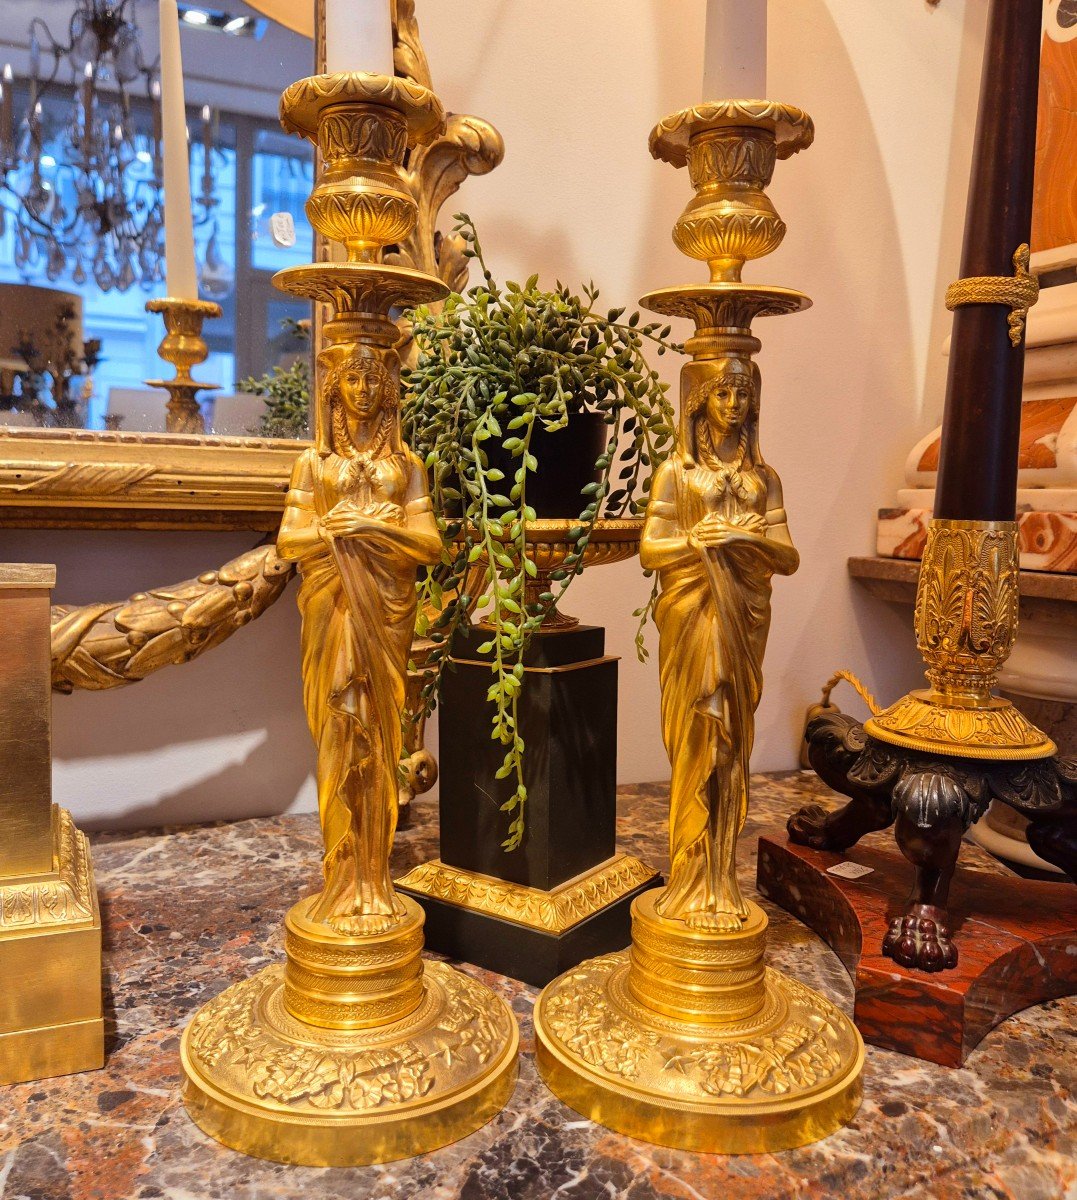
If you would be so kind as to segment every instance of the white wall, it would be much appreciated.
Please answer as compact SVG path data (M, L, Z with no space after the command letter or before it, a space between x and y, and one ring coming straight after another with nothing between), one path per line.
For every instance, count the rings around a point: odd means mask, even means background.
M777 583L755 762L759 770L794 766L804 709L835 667L855 668L880 698L892 699L920 677L909 617L861 594L845 573L847 555L872 553L875 509L893 501L907 450L942 411L944 288L956 273L986 6L974 0L945 0L936 10L919 0L774 0L770 18L770 94L809 110L818 126L815 146L779 167L770 193L790 229L782 249L747 272L749 279L800 287L816 301L807 314L761 323L764 451L783 476L792 530L804 560L798 576ZM474 215L496 274L516 278L537 270L547 282L595 279L610 304L631 303L649 288L704 278L703 268L679 256L668 235L690 193L687 175L650 159L645 140L656 119L699 98L703 0L543 0L470 0L466 6L420 1L419 14L436 84L447 107L488 117L506 137L506 162L449 203ZM270 812L311 803L310 750L300 710L294 601L287 598L264 618L200 661L115 693L56 697L55 768L57 796L87 824L129 824ZM59 601L116 599L137 588L173 582L217 564L250 541L234 535L24 533L3 536L4 558L56 561ZM575 583L567 609L608 626L610 651L622 655L619 777L623 782L663 778L667 767L658 732L656 665L635 663L631 611L646 594L636 563L595 570Z

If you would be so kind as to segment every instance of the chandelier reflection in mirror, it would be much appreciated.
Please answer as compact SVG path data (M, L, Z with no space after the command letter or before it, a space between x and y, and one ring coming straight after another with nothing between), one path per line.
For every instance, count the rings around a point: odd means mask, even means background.
M92 277L100 291L126 291L136 283L149 292L164 280L164 230L158 60L146 63L131 0L78 0L64 41L57 40L39 16L30 25L30 77L27 95L18 97L11 67L4 67L0 105L0 222L14 221L14 263L25 278L44 274L51 283L65 276L79 286ZM203 293L216 299L231 292L233 276L218 244L213 164L215 120L207 107L201 115L201 185L194 193L195 227L210 226L199 266ZM21 119L15 120L18 99L26 100Z

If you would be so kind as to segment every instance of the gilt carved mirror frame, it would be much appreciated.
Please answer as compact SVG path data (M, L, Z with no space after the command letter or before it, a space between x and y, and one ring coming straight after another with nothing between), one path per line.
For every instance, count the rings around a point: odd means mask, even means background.
M278 526L292 464L306 442L252 437L10 427L0 427L0 527L40 528L249 530L272 534ZM439 236L435 229L441 207L467 177L491 171L503 157L503 141L495 129L480 118L449 114L443 136L412 156L407 171L420 208L416 231L396 252L397 261L440 276L455 288L466 279L466 264L453 240ZM414 0L394 0L395 63L397 72L430 87L429 67L419 37ZM313 11L301 3L288 6L293 19L314 16L314 28L320 32L323 0L316 0ZM324 64L324 52L318 43L315 60Z

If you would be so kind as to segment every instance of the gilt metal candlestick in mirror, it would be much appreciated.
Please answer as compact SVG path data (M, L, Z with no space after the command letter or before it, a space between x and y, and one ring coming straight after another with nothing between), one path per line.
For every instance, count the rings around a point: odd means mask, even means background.
M201 1009L185 1032L182 1051L188 1111L202 1128L225 1144L259 1156L311 1165L359 1165L419 1154L458 1139L486 1122L503 1106L514 1084L518 1033L509 1005L482 985L440 963L421 962L423 910L392 887L388 859L396 823L401 720L416 604L415 569L441 553L422 464L402 445L399 422L399 329L390 318L392 308L435 301L449 290L436 277L382 262L382 248L407 236L416 220L416 204L400 173L406 149L435 135L444 120L441 105L430 91L407 80L361 73L341 73L302 80L283 93L281 111L284 128L318 141L324 165L306 209L314 227L347 249L347 261L293 267L275 277L279 287L334 307L319 357L315 446L301 454L294 471L277 547L300 566L304 702L317 753L319 808L325 845L323 890L292 907L285 920L287 961L225 991Z
M199 392L214 390L220 385L196 381L191 374L192 368L204 362L210 353L201 332L205 319L221 317L222 307L213 301L166 298L151 299L146 305L147 312L162 314L166 332L158 348L161 358L175 367L175 377L169 380L157 379L146 381L147 385L168 391L169 400L166 406L166 431L171 433L201 434L205 432L204 416L197 397Z
M641 546L641 562L658 572L662 733L672 766L669 882L634 901L631 950L590 960L547 986L534 1010L538 1064L550 1087L573 1108L614 1129L660 1144L724 1153L773 1151L816 1140L849 1121L860 1103L863 1044L853 1024L824 997L764 966L767 917L737 886L735 848L748 806L748 772L769 622L771 577L795 572L799 558L789 536L779 478L762 456L758 434L760 373L752 358L761 346L750 330L755 317L796 312L810 303L799 291L740 282L743 263L773 251L786 230L764 191L776 162L811 144L812 120L798 109L764 101L722 101L686 110L664 120L651 134L651 153L678 166L688 164L696 194L675 227L674 240L689 256L709 262L711 282L653 292L640 302L658 313L693 318L696 328L681 375L681 426L676 451L656 475Z

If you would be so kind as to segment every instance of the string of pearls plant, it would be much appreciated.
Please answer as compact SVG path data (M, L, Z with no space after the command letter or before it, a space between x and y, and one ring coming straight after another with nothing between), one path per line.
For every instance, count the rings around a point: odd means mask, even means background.
M463 295L454 292L440 308L420 307L412 315L417 359L408 375L402 425L408 443L427 465L443 544L442 561L420 581L419 634L433 641L432 674L422 696L423 715L434 709L440 677L454 634L478 617L490 635L477 652L491 656L491 736L506 748L498 778L515 780L515 790L500 807L513 816L503 846L507 852L521 846L525 830L524 742L517 722L527 641L583 568L584 554L598 516L631 517L644 512L653 474L673 443L674 419L665 384L643 356L646 342L660 354L680 347L669 340L670 327L641 323L638 311L624 319L624 308L598 312L599 290L590 282L579 296L558 282L553 291L542 290L535 275L523 283L498 284L488 267L473 223L466 214L457 214L455 231L481 270L483 281ZM605 449L596 460L594 478L582 489L578 519L568 535L574 547L552 578L556 586L530 605L525 598L527 581L538 573L528 549L528 523L536 520L536 510L528 500L528 482L543 468L535 451L540 431L566 430L575 413L599 413L607 426ZM642 632L655 598L634 613L640 620L637 649L646 658ZM490 460L511 463L510 477Z

